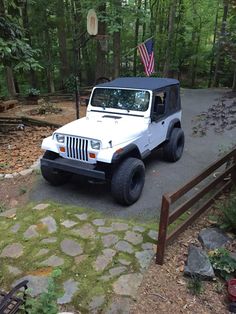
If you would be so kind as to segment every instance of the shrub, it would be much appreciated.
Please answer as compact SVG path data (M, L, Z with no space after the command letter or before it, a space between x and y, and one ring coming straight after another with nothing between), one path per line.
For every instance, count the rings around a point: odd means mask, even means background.
M51 277L49 277L48 282L48 286L47 291L42 293L39 297L35 299L27 297L25 307L25 312L26 310L28 314L57 314L59 311L57 303L57 298L59 297L59 293L56 287L55 278L60 276L61 274L61 270L59 269L55 269L52 273Z
M198 295L202 293L203 291L203 283L200 277L196 275L195 276L191 276L190 280L189 278L188 288L193 295Z
M34 88L30 88L29 90L28 88L27 95L30 96L39 96L40 94L40 90Z
M236 261L229 255L229 251L223 248L220 248L209 252L209 258L213 268L220 274L220 276L226 280L227 280L233 277L236 273Z
M236 194L235 192L230 195L229 199L221 203L217 206L221 213L218 222L221 228L226 230L235 232L236 234Z

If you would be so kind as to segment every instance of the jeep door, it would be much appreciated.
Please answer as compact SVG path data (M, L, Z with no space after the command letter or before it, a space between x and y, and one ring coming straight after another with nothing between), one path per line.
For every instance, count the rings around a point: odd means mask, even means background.
M153 149L165 141L168 127L168 125L165 120L166 120L166 116L167 110L166 106L167 92L164 90L160 92L153 93L153 99L151 111L151 119L148 130L149 143L149 147L151 151Z

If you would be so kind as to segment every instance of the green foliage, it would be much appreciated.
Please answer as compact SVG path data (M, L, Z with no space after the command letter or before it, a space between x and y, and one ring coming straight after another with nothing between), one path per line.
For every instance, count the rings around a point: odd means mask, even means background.
M209 258L213 268L218 272L219 272L220 276L226 280L227 280L235 276L236 272L236 261L232 258L230 257L229 252L229 251L223 248L220 248L213 251L209 252Z
M60 108L58 108L53 104L49 102L46 102L39 107L39 108L34 111L34 114L44 115L49 114L56 114L62 111L62 109Z
M204 288L203 287L203 283L200 277L196 275L194 276L192 276L189 280L188 284L188 288L193 295L199 295L203 292Z
M6 209L6 207L4 203L0 202L0 213L4 212Z
M40 90L34 88L30 88L29 90L28 88L27 95L30 96L39 96L40 94Z
M40 314L38 313L47 314L57 314L59 310L58 307L57 303L57 299L59 296L59 292L56 286L56 281L55 283L57 277L61 276L61 270L59 269L55 269L52 273L51 277L49 277L48 282L48 286L47 291L42 293L39 297L35 299L27 297L25 306L25 310L30 314Z
M74 93L76 88L75 83L75 76L71 74L65 81L64 84L67 92L72 93Z
M38 51L31 48L27 41L23 36L23 34L19 26L11 21L9 17L0 17L0 60L4 65L11 66L17 71L23 70L24 71L28 71L31 69L36 69L38 70L42 68L34 58Z
M217 206L220 212L220 216L219 217L218 222L221 228L227 230L231 231L236 232L236 192L232 193L228 199L223 202L219 203L218 206Z
M25 187L21 187L19 191L19 194L22 195L26 193L27 192L27 188Z

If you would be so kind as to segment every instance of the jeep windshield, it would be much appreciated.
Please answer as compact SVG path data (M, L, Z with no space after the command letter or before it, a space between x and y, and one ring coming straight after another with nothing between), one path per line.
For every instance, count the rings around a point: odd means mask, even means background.
M91 101L91 105L96 107L100 107L104 109L108 108L125 110L130 111L130 110L139 111L147 111L149 104L150 94L148 91L138 90L116 89L110 88L96 88L93 93Z

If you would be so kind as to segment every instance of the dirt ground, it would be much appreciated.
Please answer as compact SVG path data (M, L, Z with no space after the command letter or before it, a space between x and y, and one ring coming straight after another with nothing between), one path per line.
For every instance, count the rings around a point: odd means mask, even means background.
M132 314L155 313L167 314L172 313L184 313L211 314L215 313L219 314L229 313L227 309L228 303L226 292L226 287L223 281L218 278L214 281L203 281L203 292L199 295L192 295L188 287L189 279L183 275L184 266L187 256L189 244L199 245L197 238L198 234L201 229L210 225L209 216L209 212L202 216L176 240L167 248L164 265L160 266L153 262L146 273L138 294L137 301L131 312ZM211 215L214 215L214 210L211 210Z

